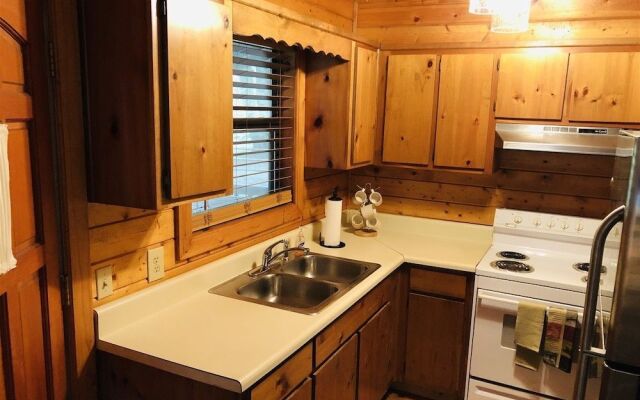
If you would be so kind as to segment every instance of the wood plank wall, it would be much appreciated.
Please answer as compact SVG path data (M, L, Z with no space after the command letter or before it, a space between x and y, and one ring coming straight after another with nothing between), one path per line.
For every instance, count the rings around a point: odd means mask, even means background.
M159 247L164 247L166 278L188 271L202 264L197 258L183 262L176 261L176 234L174 220L176 212L172 208L160 212L89 203L89 226L91 274L92 278L92 296L94 306L108 302L148 286L147 277L147 250ZM348 173L322 172L310 172L303 189L306 194L306 199L302 205L303 224L324 217L324 198L337 186L346 197ZM221 243L218 249L213 251L214 259L219 258L252 245L256 238L262 241L282 233L275 229L246 232L240 240L234 239ZM114 294L100 302L96 300L95 272L99 269L112 265Z
M451 47L464 48L493 47L511 47L516 43L522 47L549 45L561 46L604 45L640 45L640 0L533 0L530 29L522 34L498 34L489 32L490 18L468 14L468 0L415 1L411 0L359 0L357 12L357 33L378 43L384 49L406 49Z
M367 167L353 171L350 176L350 186L363 185L369 182L380 189L385 201L379 211L397 214L487 225L492 225L496 208L507 208L599 218L603 218L615 205L610 199L610 178L613 174L614 158L609 156L574 155L517 151L499 151L496 160L499 169L492 175L433 171L390 166Z

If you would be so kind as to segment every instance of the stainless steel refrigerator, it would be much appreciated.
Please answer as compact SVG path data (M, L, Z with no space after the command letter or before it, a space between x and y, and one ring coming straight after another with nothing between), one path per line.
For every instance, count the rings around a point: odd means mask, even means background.
M621 205L608 216L604 220L594 239L591 257L591 268L589 274L580 345L579 366L574 395L575 400L583 400L585 396L589 371L590 358L598 358L605 360L600 395L600 399L621 400L640 400L640 132L621 131L620 150L612 186L614 194ZM592 347L595 330L601 267L605 242L609 233L619 221L624 223L618 263L614 299L608 329L605 350Z

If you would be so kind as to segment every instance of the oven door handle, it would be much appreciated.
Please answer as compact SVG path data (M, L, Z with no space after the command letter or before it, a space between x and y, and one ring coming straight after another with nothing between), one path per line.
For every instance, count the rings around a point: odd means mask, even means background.
M478 293L478 298L481 305L484 306L495 309L498 309L503 311L512 313L517 314L518 308L520 302L517 300L507 298L503 298L486 292L481 289ZM568 310L577 311L575 307L568 306L559 304L547 305L543 302L541 304L551 307L563 308ZM583 314L582 312L578 312L578 316L579 320L582 320Z

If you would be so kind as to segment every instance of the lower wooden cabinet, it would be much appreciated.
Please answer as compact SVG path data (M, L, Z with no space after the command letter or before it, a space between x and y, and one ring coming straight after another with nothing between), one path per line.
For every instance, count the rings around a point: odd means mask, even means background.
M395 339L395 327L393 323L392 305L388 302L359 332L360 350L359 354L358 389L358 399L382 399L393 381L395 365L394 359L397 349Z
M358 334L354 335L340 348L314 373L315 389L315 400L356 400L358 357Z
M402 389L435 400L463 399L464 395L471 317L473 275L425 269L415 267L410 270L410 290L408 303L405 360L405 371Z
M313 400L313 383L311 378L307 378L302 385L298 388L290 395L285 400Z

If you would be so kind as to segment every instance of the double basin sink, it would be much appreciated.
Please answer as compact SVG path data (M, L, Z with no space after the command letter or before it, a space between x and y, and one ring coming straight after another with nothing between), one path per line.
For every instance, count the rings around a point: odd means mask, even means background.
M379 264L370 263L353 260L311 253L306 255L278 263L271 267L269 271L255 277L245 273L209 290L210 293L247 301L306 314L314 314L333 302L379 268Z

